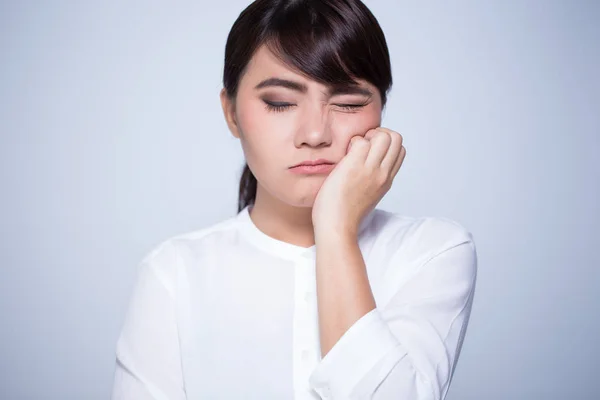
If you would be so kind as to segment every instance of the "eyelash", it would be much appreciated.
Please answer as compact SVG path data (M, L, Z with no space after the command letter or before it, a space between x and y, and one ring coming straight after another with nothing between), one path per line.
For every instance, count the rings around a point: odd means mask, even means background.
M268 111L279 112L283 112L296 105L288 103L271 103L263 100ZM365 106L365 104L336 104L336 106L340 107L345 110L352 112L357 110Z

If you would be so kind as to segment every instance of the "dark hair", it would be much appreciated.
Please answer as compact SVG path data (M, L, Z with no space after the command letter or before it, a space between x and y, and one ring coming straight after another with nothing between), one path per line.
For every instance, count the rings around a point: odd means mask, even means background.
M320 83L333 86L354 84L356 79L363 79L378 87L384 107L392 82L391 67L388 49L382 29L370 10L359 0L256 0L242 11L229 32L225 49L223 84L228 97L235 101L240 80L244 73L248 63L257 49L264 44L276 56L293 69ZM247 206L254 204L257 188L257 181L246 162L241 176L239 188L238 213Z

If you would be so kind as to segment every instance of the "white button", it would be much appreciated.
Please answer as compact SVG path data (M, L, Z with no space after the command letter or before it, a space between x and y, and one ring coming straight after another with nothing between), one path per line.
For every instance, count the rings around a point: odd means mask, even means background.
M305 291L304 299L306 302L310 301L311 297L312 297L312 293L308 291L306 293Z

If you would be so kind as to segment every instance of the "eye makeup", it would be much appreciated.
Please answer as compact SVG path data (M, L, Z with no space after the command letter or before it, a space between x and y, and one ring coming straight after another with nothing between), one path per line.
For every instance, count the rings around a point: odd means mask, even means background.
M290 109L291 108L296 106L296 104L289 103L283 102L275 102L269 101L265 99L262 99L265 104L266 109L269 111L278 112L282 112ZM368 104L368 102L357 104L332 104L335 106L340 108L345 111L354 112L360 109Z

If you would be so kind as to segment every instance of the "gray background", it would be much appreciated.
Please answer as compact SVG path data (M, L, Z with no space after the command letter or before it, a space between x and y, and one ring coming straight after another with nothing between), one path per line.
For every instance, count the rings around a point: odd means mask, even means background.
M2 267L0 278L0 399L107 399L113 379L115 345L134 280L136 263L157 243L173 235L213 224L236 213L238 177L244 160L240 145L226 129L218 100L226 35L236 17L249 1L141 2L7 1L0 4L0 250ZM392 188L378 207L412 216L440 216L456 219L474 234L479 256L479 279L469 330L448 399L598 399L600 358L599 267L600 122L599 1L493 1L420 2L366 0L381 24L389 42L395 82L383 123L403 135L408 154Z

